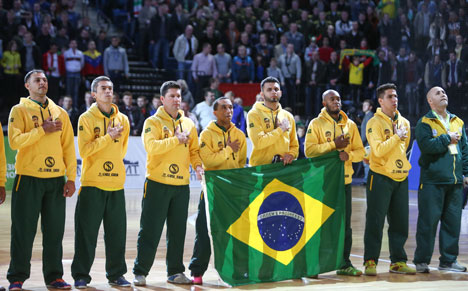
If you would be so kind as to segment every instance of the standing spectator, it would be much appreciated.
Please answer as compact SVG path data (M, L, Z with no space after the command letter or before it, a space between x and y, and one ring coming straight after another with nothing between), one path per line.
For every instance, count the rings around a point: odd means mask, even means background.
M232 70L232 75L234 84L241 83L253 83L255 77L254 73L255 71L254 64L251 58L246 55L246 50L245 46L239 46L238 51L238 55L234 57L233 61Z
M60 82L65 76L66 71L65 66L64 56L58 50L57 44L53 42L50 47L49 51L43 54L43 69L46 74L48 78L49 86L48 97L52 99L55 102L57 102L60 96Z
M283 75L280 68L278 68L276 58L271 58L270 62L270 66L267 69L267 76L269 77L273 77L279 80L280 81L282 86L286 85L285 84L284 76Z
M184 101L188 103L190 107L190 111L191 110L193 109L195 105L195 101L192 94L189 89L186 81L182 79L180 79L176 81L181 88L181 93L182 101Z
M310 43L305 49L304 57L304 61L306 62L310 61L313 52L318 52L319 48L316 41L316 37L311 37L310 42Z
M456 109L460 108L463 104L464 84L466 81L466 66L464 62L456 58L456 54L453 50L450 54L450 58L447 62L446 71L446 84L447 92L450 97L452 101L452 108Z
M431 24L429 29L429 33L430 41L428 45L429 46L431 46L434 39L440 39L442 44L445 44L445 42L447 34L447 27L442 16L443 15L437 14L434 20Z
M277 60L278 60L281 55L286 53L288 43L287 38L285 34L282 34L280 38L280 43L275 46L274 51L274 55Z
M65 28L63 28L63 27L59 29L57 34L55 38L55 42L57 45L59 50L63 52L65 51L70 41L69 37Z
M120 42L120 37L114 36L111 40L111 46L105 49L104 56L104 71L106 75L110 77L114 85L114 90L119 92L120 88L120 84L125 76L125 78L129 78L129 68L127 55L125 49L119 46Z
M366 130L368 121L374 116L374 104L371 99L367 99L363 101L362 106L362 110L364 114L364 116L361 123L360 133L362 141L364 147L368 147L366 151L367 153L363 160L364 172L364 184L368 183L367 182L367 178L369 170L369 161L368 159L369 145L366 134Z
M463 62L468 63L468 46L464 44L464 39L462 35L457 35L456 38L456 44L454 50L456 52L457 58L458 60L462 60Z
M81 71L84 65L84 57L82 52L77 49L77 44L76 40L72 39L69 44L69 49L64 52L64 57L66 72L66 94L72 96L74 104L79 105L79 98L78 100L79 89L81 82Z
M446 88L446 67L444 62L442 62L440 57L437 53L432 60L427 61L425 68L424 79L426 90L428 90L433 87L437 86L441 87Z
M110 46L110 42L108 38L107 39L107 34L105 30L100 30L98 37L96 40L96 47L98 51L102 54L104 54L105 49Z
M353 21L351 24L351 30L349 34L348 34L346 38L347 42L348 43L350 48L359 48L361 40L364 38L364 34L359 30L359 25L357 21Z
M41 30L37 38L36 37L36 42L40 49L42 54L46 53L50 48L50 45L52 41L52 37L50 34L48 25L44 23L41 27Z
M0 61L4 74L3 86L5 95L1 98L8 100L6 104L9 108L16 104L19 98L20 79L21 77L20 72L22 67L20 55L17 51L17 45L14 40L10 40L8 44L7 49L4 53Z
M255 47L257 57L258 55L262 56L263 64L261 65L266 66L270 61L270 60L273 56L273 47L272 45L268 43L267 35L265 33L261 33L260 36L260 40L259 42Z
M87 46L88 50L83 53L84 57L84 66L82 74L86 80L86 89L90 89L92 81L99 76L102 76L104 73L103 64L103 60L102 56L100 52L96 50L96 43L92 40L89 41Z
M415 35L415 49L420 53L424 52L429 40L430 17L427 5L426 3L423 3L420 11L418 11L413 22Z
M330 60L326 65L325 73L325 77L324 81L328 81L328 83L326 87L326 89L333 89L339 92L341 91L341 85L340 83L342 75L342 70L341 72L337 51L333 51L330 56Z
M214 93L208 90L206 90L204 95L205 101L198 103L195 107L192 112L195 114L200 124L199 131L203 130L207 127L210 122L211 121L216 119L213 113L213 103L215 99L214 94Z
M352 23L349 19L349 15L347 11L342 11L340 17L341 15L340 20L336 21L335 26L335 31L337 36L340 37L347 37L352 30Z
M194 56L192 65L191 69L193 78L196 84L196 91L195 100L198 101L202 99L203 89L209 86L209 82L210 78L217 78L217 70L214 57L211 53L211 45L208 43L204 43L202 52Z
M321 104L323 100L320 96L320 92L324 90L323 89L325 82L326 66L320 59L317 51L312 53L310 61L306 63L306 80L307 84L306 88L305 105L305 114L308 119L318 115L322 107Z
M139 13L137 20L138 20L137 48L139 59L148 59L148 50L147 52L148 45L148 41L147 37L150 31L150 27L151 19L157 14L156 8L151 5L151 0L145 0L144 5Z
M183 101L182 100L180 107L180 109L184 112L184 116L190 118L193 122L196 128L197 128L197 133L199 128L199 123L195 114L193 114L190 110L189 104L187 102Z
M408 61L404 69L405 79L405 94L407 98L408 116L420 116L420 109L421 101L419 97L419 87L423 80L423 76L424 70L422 62L416 57L416 53L414 51L410 52Z
M298 28L296 23L292 22L294 23L290 23L289 27L289 31L285 33L288 43L292 43L294 46L295 53L300 56L303 54L305 43L304 35L302 33L298 32Z
M240 36L240 33L236 26L236 21L234 20L230 20L228 26L228 27L225 32L226 40L226 42L225 42L229 52L234 55L236 45L239 40Z
M169 54L169 44L171 33L170 18L168 14L168 8L167 4L163 3L158 6L158 11L151 20L150 27L150 51L149 53L150 59L154 67L157 68L167 68L167 61ZM162 60L162 67L160 65L160 60Z
M123 105L118 110L128 117L130 124L130 135L134 136L138 136L142 133L144 118L139 108L133 105L133 94L127 91L123 93L122 101L123 99Z
M246 135L246 115L243 106L235 102L235 96L234 92L230 91L228 91L224 96L230 99L233 106L233 110L232 121L238 129L242 130Z
M320 59L327 64L330 59L330 57L331 53L335 50L330 46L329 38L327 37L323 37L322 44L318 51Z
M193 28L191 25L187 25L184 34L179 35L176 40L173 48L173 52L174 56L178 63L177 72L177 78L186 80L189 86L190 90L193 90L194 84L193 85L192 75L190 70L192 65L194 55L196 54L198 47L198 42L197 38L193 34Z
M301 61L298 55L294 53L294 44L288 43L286 54L281 55L278 61L278 65L281 70L285 80L285 95L281 100L281 105L284 107L290 107L294 105L296 101L296 95L297 87L300 83L302 75Z
M24 45L20 51L21 57L21 61L23 72L28 72L34 69L40 69L41 67L42 54L40 49L33 40L33 35L28 31L24 36Z
M79 112L78 111L73 105L73 99L69 96L64 96L63 98L62 107L67 113L70 119L71 124L73 128L74 135L76 136L77 132L77 125L79 116Z
M225 49L224 44L220 43L217 46L217 54L214 56L219 79L221 83L230 83L231 81L231 73L232 59L231 55L225 52Z

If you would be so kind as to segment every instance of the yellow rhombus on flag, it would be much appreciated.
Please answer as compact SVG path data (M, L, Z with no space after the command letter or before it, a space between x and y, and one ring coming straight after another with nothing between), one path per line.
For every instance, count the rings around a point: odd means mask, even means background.
M335 210L329 207L316 199L301 191L274 178L243 212L239 218L228 228L227 232L235 238L255 249L271 257L284 265L288 265L326 221ZM302 221L304 225L300 237L295 245L288 249L284 250L276 250L268 246L263 239L257 222L266 216L270 216L281 215L290 217ZM284 211L273 211L259 215L260 208L264 202L270 195L280 192L284 192L293 196L299 203L302 209L303 217L294 212Z

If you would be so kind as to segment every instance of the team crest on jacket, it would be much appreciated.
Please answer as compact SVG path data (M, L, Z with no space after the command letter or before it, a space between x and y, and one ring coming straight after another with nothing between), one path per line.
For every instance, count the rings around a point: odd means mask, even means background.
M331 132L330 131L326 131L325 133L326 139L327 137L327 142L331 142Z
M34 127L37 128L39 127L38 118L37 116L33 115L32 118L33 124L34 122Z
M94 131L94 137L97 138L100 136L100 128L99 127L95 127L93 131Z
M169 130L166 125L165 127L164 125L163 130L164 134L164 138L168 138L169 134Z
M389 129L385 129L384 132L384 134L386 135L386 139L387 141L390 137L390 130Z
M271 127L270 120L269 118L264 118L264 121L267 129L269 129Z
M223 142L221 141L218 142L218 147L219 149L223 149Z

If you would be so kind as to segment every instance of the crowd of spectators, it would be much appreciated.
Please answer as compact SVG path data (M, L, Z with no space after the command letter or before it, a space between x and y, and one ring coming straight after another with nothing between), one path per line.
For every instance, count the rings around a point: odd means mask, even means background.
M174 70L182 90L184 111L203 129L212 99L224 94L217 89L220 83L256 83L268 76L277 77L281 82L283 93L281 103L297 116L298 124L306 127L309 120L317 115L322 106L321 94L324 90L332 88L340 92L346 112L358 122L362 119L361 103L365 100L372 100L376 105L375 87L390 81L398 85L399 109L414 122L426 111L425 94L428 88L438 85L446 89L450 100L448 109L466 118L468 42L468 3L463 0L375 0L289 0L208 0L166 1L160 0L126 1L95 0L89 3L108 15L124 32L123 38L137 57L150 62L155 68ZM81 112L89 106L89 83L95 76L105 73L114 81L116 97L122 110L132 120L132 134L139 135L141 121L153 113L160 104L159 96L139 96L133 99L132 92L120 92L119 85L129 74L127 50L121 47L119 37L107 38L106 31L92 26L88 17L82 17L74 8L75 0L46 1L42 0L0 0L0 31L3 99L1 109L8 110L25 94L22 84L22 74L33 68L44 68L49 78L49 97L58 102L64 101L70 113Z

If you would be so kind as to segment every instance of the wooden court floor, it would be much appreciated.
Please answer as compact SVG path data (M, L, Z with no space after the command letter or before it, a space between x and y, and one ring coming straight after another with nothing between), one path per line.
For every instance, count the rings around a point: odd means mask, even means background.
M406 275L392 274L388 272L389 260L388 243L385 229L381 258L378 267L378 276L374 277L361 276L356 278L343 276L338 276L333 272L322 274L316 280L307 278L270 283L241 286L231 289L240 290L274 289L279 290L336 290L344 288L348 290L447 290L451 289L468 290L468 273L462 273L442 272L437 270L439 253L437 240L429 274ZM165 255L166 251L164 232L161 240L153 267L147 279L148 286L144 287L120 288L113 288L108 285L104 270L105 263L104 246L101 229L95 260L91 273L93 278L88 290L172 290L195 290L228 289L219 282L212 263L204 277L204 286L183 286L166 283ZM127 250L126 255L128 271L125 277L130 281L134 280L131 272L136 254L136 243L140 217L142 192L138 190L127 190L126 194L127 208ZM353 215L352 219L353 237L352 261L355 266L362 269L363 239L366 206L365 199L365 189L361 186L354 186L353 191ZM9 254L10 236L10 205L11 197L8 193L6 202L0 206L0 285L7 287L6 273L10 258ZM64 249L63 262L65 274L64 279L71 284L74 284L70 274L70 268L74 250L74 235L73 220L76 195L67 201L66 229L63 244ZM40 228L38 228L33 251L33 257L31 263L31 278L27 280L23 286L27 290L45 290L42 274L42 239ZM184 263L187 268L192 253L195 231L194 224L200 189L194 189L191 193L184 258ZM417 215L417 197L415 192L410 191L410 234L406 245L406 249L410 263L413 257L415 246L415 238ZM463 212L459 262L464 265L468 265L468 210ZM191 274L186 270L187 275Z

